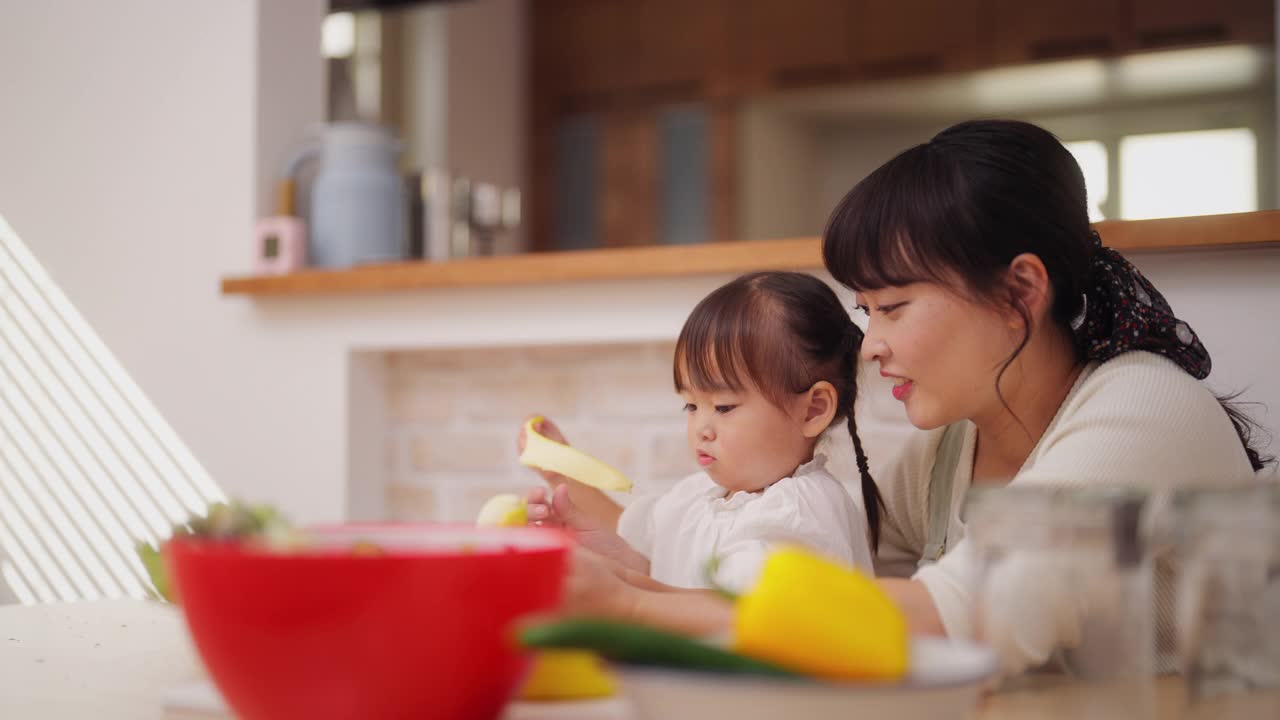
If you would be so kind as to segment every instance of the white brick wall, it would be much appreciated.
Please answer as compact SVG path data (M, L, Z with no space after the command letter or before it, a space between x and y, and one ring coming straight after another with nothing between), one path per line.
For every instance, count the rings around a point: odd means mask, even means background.
M472 521L485 499L502 492L522 493L541 482L535 472L519 464L514 440L522 419L537 412L555 420L573 444L619 469L636 483L635 493L660 492L697 468L684 441L684 418L670 378L673 343L627 343L600 345L568 345L486 349L431 350L387 353L390 473L385 497L391 520Z

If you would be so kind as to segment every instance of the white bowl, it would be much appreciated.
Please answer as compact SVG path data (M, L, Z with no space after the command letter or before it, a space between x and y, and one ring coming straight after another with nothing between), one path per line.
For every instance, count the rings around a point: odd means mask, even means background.
M998 670L997 656L990 649L971 643L934 638L917 638L912 641L911 669L907 677L898 683L835 683L810 680L695 672L626 665L613 666L623 680L624 692L633 704L636 720L699 720L722 717L738 720L776 720L783 718L811 720L847 720L851 718L890 718L894 720L940 720L969 718L986 683Z

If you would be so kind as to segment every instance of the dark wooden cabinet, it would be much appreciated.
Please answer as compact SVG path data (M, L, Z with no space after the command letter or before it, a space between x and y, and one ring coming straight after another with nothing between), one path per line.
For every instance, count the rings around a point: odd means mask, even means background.
M645 0L641 2L624 2L621 12L621 26L624 30L623 44L626 48L619 78L619 88L630 90L659 102L696 99L710 79L725 71L730 61L729 48L731 5L727 0L701 0L694 2L679 0Z
M984 65L1004 65L1076 57L1114 55L1127 49L1129 34L1128 1L1122 0L978 0L979 60Z
M1275 3L1271 0L1132 0L1134 31L1138 48L1158 48L1222 42L1243 42L1258 43L1271 42L1274 37Z
M657 226L658 190L657 164L658 160L658 126L653 112L624 111L603 116L600 176L600 245L606 247L614 247L656 244L658 240Z
M615 91L625 64L625 48L621 43L624 33L620 9L625 5L624 0L538 0L530 4L530 38L531 80L540 100L548 98L587 98Z
M978 0L854 0L852 18L852 47L856 76L868 78L896 77L971 69L977 65L978 35Z
M1271 42L1274 37L1274 2L1265 0L697 0L534 0L530 5L532 80L538 102L554 96L572 111L617 106L638 107L765 92L772 89L840 83L859 78L894 77L1066 58L1112 55L1133 50L1228 42Z
M530 104L528 218L535 248L615 246L734 238L739 103L778 91L1063 59L1112 56L1135 51L1231 42L1265 43L1274 41L1274 0L529 0ZM675 108L693 106L706 113L692 124L663 120Z
M776 87L792 87L824 84L848 80L853 40L852 31L853 2L848 0L742 0L734 6L731 16L734 70L746 91L753 92Z
M668 0L538 0L530 4L532 79L539 101L554 98L560 107L572 111L639 106L691 100L701 97L704 85L718 73L723 73L731 62L729 19L732 15L730 0L705 0L694 3Z

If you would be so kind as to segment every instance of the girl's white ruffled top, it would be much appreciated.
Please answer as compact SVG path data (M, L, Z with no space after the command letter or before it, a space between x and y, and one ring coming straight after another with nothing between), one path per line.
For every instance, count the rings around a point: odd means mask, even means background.
M618 523L618 532L633 548L650 559L650 577L669 585L690 588L710 588L706 567L713 556L720 559L714 582L737 594L751 589L770 549L778 544L798 544L870 573L872 566L866 520L842 484L826 470L826 456L818 452L813 460L800 466L793 474L758 492L738 492L727 498L728 491L715 483L705 471L684 478L664 494L638 498L625 508Z

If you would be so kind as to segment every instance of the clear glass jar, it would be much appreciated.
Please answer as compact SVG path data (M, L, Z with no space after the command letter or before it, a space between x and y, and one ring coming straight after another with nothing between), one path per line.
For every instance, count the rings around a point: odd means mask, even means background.
M1152 566L1143 528L1144 493L1119 489L1067 489L1034 487L977 488L971 491L965 508L966 540L977 570L974 577L974 625L977 639L993 647L1005 661L1006 674L1025 669L1012 658L1026 659L1066 672L1089 688L1078 694L1080 716L1137 720L1154 717L1155 655Z
M1189 699L1194 703L1215 696L1265 691L1274 699L1272 717L1280 717L1280 488L1274 483L1180 490L1165 497L1158 527L1161 536L1169 538L1177 571L1177 632L1179 653Z

